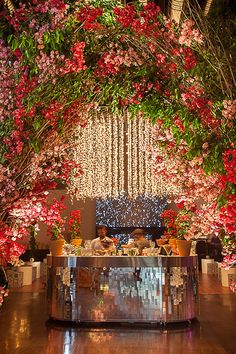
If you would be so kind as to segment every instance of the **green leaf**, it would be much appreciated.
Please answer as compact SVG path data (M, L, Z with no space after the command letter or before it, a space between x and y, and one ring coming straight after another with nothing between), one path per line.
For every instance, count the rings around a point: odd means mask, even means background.
M31 140L30 143L30 145L36 153L39 153L40 149L40 142L37 140Z
M40 119L36 119L33 123L33 126L35 130L38 130L41 126L41 120Z
M11 46L12 50L15 51L19 46L19 44L16 38L15 37L12 41Z

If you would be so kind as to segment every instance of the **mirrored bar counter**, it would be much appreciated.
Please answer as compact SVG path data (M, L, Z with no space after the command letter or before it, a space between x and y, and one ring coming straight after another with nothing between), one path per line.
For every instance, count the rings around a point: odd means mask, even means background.
M151 257L137 256L133 257L127 256L91 256L87 257L71 256L60 256L56 257L48 256L47 297L50 317L57 320L80 322L110 322L151 323L163 323L187 321L197 317L199 312L198 295L198 273L197 256L182 257L178 256L165 256Z

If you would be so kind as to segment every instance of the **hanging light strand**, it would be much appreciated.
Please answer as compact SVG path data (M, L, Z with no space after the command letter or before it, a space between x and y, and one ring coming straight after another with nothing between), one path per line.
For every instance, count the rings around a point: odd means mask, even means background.
M116 198L120 195L126 193L129 198L136 198L142 194L148 197L155 196L163 196L168 194L170 190L167 183L162 176L155 176L153 170L153 160L150 146L154 145L154 134L150 120L144 120L141 115L130 120L130 115L126 113L123 117L111 114L106 107L100 107L98 110L91 113L85 128L77 127L73 142L76 147L72 152L72 156L75 161L81 164L84 174L77 176L71 176L71 182L70 189L76 192L77 199L94 198L104 198L111 197Z

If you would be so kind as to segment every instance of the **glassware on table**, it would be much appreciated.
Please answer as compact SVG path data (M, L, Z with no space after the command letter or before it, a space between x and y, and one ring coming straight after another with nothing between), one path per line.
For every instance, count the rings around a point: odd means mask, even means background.
M86 249L91 248L91 240L85 240L84 243L84 248Z
M158 256L160 252L160 248L154 248L153 251L153 256Z
M127 255L128 253L128 248L124 247L122 249L124 255Z
M93 250L90 248L81 248L81 256L92 256L93 254Z
M155 248L155 242L151 240L149 240L150 248L153 249Z
M163 247L165 250L168 256L171 254L172 250L172 246L168 244L164 245L163 246Z
M131 248L129 249L128 250L128 255L131 256L137 256L139 253L137 248Z

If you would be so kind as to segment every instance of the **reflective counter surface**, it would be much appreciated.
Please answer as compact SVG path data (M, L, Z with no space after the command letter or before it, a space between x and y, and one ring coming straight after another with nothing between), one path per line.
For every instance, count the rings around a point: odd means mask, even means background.
M125 267L192 267L197 266L197 256L182 257L178 256L159 256L155 257L149 256L133 256L135 257L127 256L62 256L54 257L48 256L48 265L63 267L120 267L118 268Z
M82 257L76 256L64 256L54 257L48 256L48 275L47 288L49 311L49 316L55 319L80 322L175 322L188 320L197 317L199 311L198 302L198 273L197 256L182 257L176 256L163 256L153 257L137 256L133 257L127 256L111 256L107 257L101 256Z

